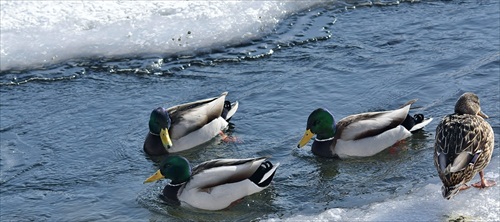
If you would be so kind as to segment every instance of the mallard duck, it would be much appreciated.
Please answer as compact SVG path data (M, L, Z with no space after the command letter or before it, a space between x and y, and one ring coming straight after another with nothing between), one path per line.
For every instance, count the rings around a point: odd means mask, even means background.
M479 171L480 181L471 185L478 188L483 188L495 185L496 181L489 181L484 178L484 169L489 163L491 159L494 147L494 135L492 127L483 119L489 117L482 112L478 96L473 93L464 93L457 101L455 107L455 113L445 116L436 128L435 142L434 163L443 184L442 189L443 198L450 199L460 191L469 188L467 184Z
M416 100L411 100L400 108L395 110L375 112L370 112L347 116L336 123L333 116L328 110L321 108L314 110L309 116L307 122L306 131L298 145L299 148L304 146L315 135L317 135L312 145L312 152L316 155L326 157L337 157L341 158L358 157L365 157L374 155L389 147L397 142L406 138L432 121L432 117L426 120L422 114L417 114L413 116L408 115L410 107Z
M238 102L231 103L225 100L225 96L229 93L225 92L218 97L211 98L174 106L167 109L161 107L154 109L151 113L149 123L149 132L146 137L143 147L144 151L150 155L163 155L183 151L200 145L210 140L227 128L229 119L233 116L238 107Z
M143 182L146 183L155 181L164 178L171 179L170 183L166 185L161 196L165 201L179 205L186 204L192 207L205 210L219 210L227 208L236 201L241 199L246 196L259 192L268 187L272 180L279 164L274 165L264 157L244 159L219 159L207 161L198 165L191 170L188 160L183 157L176 155L167 156L161 163L157 172Z

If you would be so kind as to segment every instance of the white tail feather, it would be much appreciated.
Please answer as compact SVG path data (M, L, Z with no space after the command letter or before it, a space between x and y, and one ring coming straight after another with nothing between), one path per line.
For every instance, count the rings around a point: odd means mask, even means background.
M434 118L431 118L427 119L418 124L414 125L410 130L410 132L414 132L415 131L423 128L430 123L433 119Z
M236 112L238 108L239 103L237 102L239 101L235 101L235 102L231 104L231 108L228 112L226 116L226 120L232 117Z
M271 170L267 172L259 182L259 184L263 182L269 178L276 170L280 164L281 163L276 163Z

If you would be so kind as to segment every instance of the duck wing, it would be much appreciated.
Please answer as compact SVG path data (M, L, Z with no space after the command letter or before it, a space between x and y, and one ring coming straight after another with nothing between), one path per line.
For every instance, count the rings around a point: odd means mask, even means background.
M191 179L187 185L187 187L194 188L204 189L228 183L231 183L247 179L258 169L261 163L265 161L266 157L258 157L260 158L236 159L220 159L208 161L202 163L193 168L192 173Z
M435 160L435 164L440 175L446 180L450 179L454 173L460 174L472 164L477 171L482 170L487 164L491 155L493 147L493 133L490 125L480 117L466 114L462 115L453 114L445 117L436 128L435 151L434 155ZM471 176L466 182L474 177L475 171ZM462 177L456 175L452 177ZM456 181L457 184L462 181Z
M236 201L244 197L263 190L269 185L279 164L273 165L270 162L266 161L266 157L258 157L260 158L240 159L223 159L208 161L201 164L195 167L192 172L192 176L190 180L183 189L178 199L196 208L208 210L218 210L226 208Z
M410 107L416 100L411 100L402 107L398 109L394 110L377 112L370 112L353 115L348 116L340 120L337 124L337 131L338 135L337 139L346 140L356 140L381 134L382 133L388 130L396 127L402 123L405 119L409 111Z
M201 128L208 123L217 118L221 116L224 105L225 98L228 92L224 92L218 97L200 100L194 102L188 103L183 104L168 108L168 110L172 123L169 131L171 139L177 139L182 137L188 134Z

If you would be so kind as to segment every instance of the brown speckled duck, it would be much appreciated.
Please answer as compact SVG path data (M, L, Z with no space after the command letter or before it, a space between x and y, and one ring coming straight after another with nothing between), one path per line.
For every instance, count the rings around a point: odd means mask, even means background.
M143 147L146 154L153 155L163 155L187 150L207 142L218 135L228 127L228 121L234 114L238 107L238 102L231 103L225 100L227 92L223 92L220 96L174 106L167 109L160 107L152 111L149 122L149 132L145 140Z
M463 94L456 103L455 108L455 113L444 117L436 129L435 142L434 162L440 178L443 184L442 189L443 198L450 199L460 191L469 188L467 184L479 171L480 181L471 185L478 188L483 188L495 185L496 181L489 181L484 178L484 169L490 162L494 146L494 135L492 127L484 119L489 117L481 111L479 99L476 94L468 92Z

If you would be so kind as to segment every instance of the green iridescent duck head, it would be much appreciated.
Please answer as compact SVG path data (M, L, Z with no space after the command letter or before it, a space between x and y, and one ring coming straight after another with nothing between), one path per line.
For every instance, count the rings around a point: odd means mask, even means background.
M314 135L316 135L316 139L321 140L332 138L334 137L336 130L336 126L334 118L332 114L327 110L322 108L318 108L311 113L308 118L307 123L306 130L303 136L298 145L299 148L304 146Z
M158 171L143 182L146 183L153 182L165 178L171 180L171 184L180 184L188 181L191 175L191 168L188 160L183 157L175 155L171 155L173 156L168 156L160 163Z
M168 131L171 125L171 120L167 110L166 109L162 107L158 107L151 112L149 123L149 129L151 134L155 135L160 136L163 146L167 149L168 149L172 146L172 142L170 138L169 131Z

